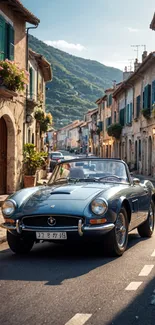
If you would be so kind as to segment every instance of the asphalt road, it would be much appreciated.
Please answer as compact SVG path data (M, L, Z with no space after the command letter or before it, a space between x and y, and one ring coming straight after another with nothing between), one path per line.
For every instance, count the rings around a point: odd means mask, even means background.
M99 247L88 244L84 246L76 246L70 245L69 247L47 243L39 244L35 245L33 249L29 255L20 257L13 254L8 248L6 243L0 244L0 324L3 325L40 325L44 324L51 325L117 325L155 325L155 234L152 239L142 240L135 232L129 235L129 244L128 249L121 258L113 258L107 257L101 246Z

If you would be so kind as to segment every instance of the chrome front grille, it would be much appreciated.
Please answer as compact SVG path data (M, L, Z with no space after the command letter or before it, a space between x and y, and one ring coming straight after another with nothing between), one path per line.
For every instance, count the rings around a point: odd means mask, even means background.
M45 227L45 228L50 226L51 228L60 227L78 227L78 221L83 218L74 216L54 215L43 215L39 216L28 216L23 218L22 221L23 225L27 227ZM53 217L55 220L55 224L53 225L49 225L48 219L51 217Z

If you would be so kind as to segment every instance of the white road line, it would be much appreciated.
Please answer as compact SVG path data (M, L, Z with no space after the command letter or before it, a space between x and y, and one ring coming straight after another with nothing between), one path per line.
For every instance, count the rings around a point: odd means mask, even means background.
M139 276L148 276L149 274L152 270L154 266L155 265L145 265L139 274Z
M155 257L155 249L154 252L150 255L153 257Z
M143 282L131 282L126 288L125 290L130 291L136 291Z
M78 314L74 314L76 315L68 321L65 325L81 325L85 324L88 319L93 315L91 314L84 314L76 313Z

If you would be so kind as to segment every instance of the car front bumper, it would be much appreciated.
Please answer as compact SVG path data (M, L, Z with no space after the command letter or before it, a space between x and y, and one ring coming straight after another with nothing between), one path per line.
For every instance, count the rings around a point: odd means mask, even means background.
M69 227L70 226L60 227L41 227L27 226L25 225L17 219L15 224L2 223L0 226L1 227L7 230L11 231L15 231L19 234L26 231L29 232L67 232L71 233L71 232L75 233L75 232L80 236L82 236L89 233L98 235L99 233L101 234L105 234L112 230L115 226L114 223L109 223L92 226L93 225L85 225L83 224L81 218L78 222L78 228L77 226L73 226Z

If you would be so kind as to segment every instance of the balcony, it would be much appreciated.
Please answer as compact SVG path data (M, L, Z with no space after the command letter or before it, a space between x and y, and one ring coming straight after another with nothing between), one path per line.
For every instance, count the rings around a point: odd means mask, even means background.
M39 95L32 93L28 93L27 100L27 108L29 111L33 111L35 107L39 107L42 108L43 104L43 94L37 94Z
M0 99L6 100L10 100L14 98L12 97L17 97L18 95L17 93L11 90L10 90L3 86L0 86Z

